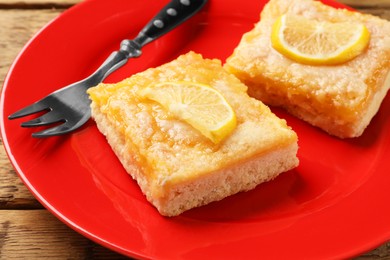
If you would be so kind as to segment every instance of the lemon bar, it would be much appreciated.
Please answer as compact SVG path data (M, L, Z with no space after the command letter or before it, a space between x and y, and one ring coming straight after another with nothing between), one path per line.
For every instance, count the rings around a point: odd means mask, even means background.
M267 105L283 107L292 114L322 129L332 135L342 138L358 137L362 134L378 110L390 86L390 22L371 15L331 7L323 4L319 1L307 0L271 0L267 4L260 15L261 19L252 30L244 34L240 42L226 62L224 68L235 75L249 87L248 94L262 101ZM313 21L336 23L347 22L355 24L362 24L368 29L370 36L367 48L354 58L341 64L327 65L319 64L315 65L303 64L287 57L276 50L272 44L272 32L274 24L281 16L286 14L302 16Z
M148 200L157 208L162 216L175 216L187 210L219 200L236 193L253 189L259 184L273 179L281 173L290 170L298 165L297 151L298 147L296 134L287 124L285 120L279 118L263 103L247 95L247 87L234 76L224 70L220 60L205 59L200 55L191 51L170 62L134 75L116 84L101 84L88 90L91 100L92 115L100 132L106 136L108 142L128 173L135 179ZM138 93L152 84L159 84L163 82L191 82L212 88L222 95L235 113L235 127L222 141L214 142L191 125L177 117L159 103L145 98Z

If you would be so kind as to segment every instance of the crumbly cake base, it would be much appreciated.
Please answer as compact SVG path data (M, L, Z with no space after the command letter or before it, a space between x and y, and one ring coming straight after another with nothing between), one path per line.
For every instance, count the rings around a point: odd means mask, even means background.
M224 168L210 173L194 180L178 183L166 189L165 192L158 197L154 196L151 188L153 184L148 182L140 167L133 156L129 151L124 137L113 127L108 119L97 107L92 104L92 115L97 124L98 128L106 137L108 142L126 170L138 184L148 200L157 208L161 215L168 216L175 216L189 209L207 204L211 202L220 200L226 197L242 191L247 191L253 189L259 184L273 179L281 173L290 170L298 165L298 160L296 156L298 147L297 143L290 144L286 147L282 147L266 153L257 155L248 160Z

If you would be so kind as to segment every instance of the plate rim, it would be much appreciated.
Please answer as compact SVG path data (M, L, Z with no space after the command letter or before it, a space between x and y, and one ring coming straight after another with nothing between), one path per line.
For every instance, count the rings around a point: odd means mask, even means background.
M8 119L4 117L4 113L1 113L0 118L0 126L1 134L6 153L12 165L15 169L18 175L26 186L38 200L52 213L64 223L73 229L94 241L117 252L124 254L129 255L129 250L118 248L106 241L102 240L102 238L94 236L94 234L87 231L69 219L46 201L44 197L41 197L39 192L33 187L23 172L12 152L12 149L8 141L6 130L4 126L4 121ZM5 79L1 93L0 104L2 110L4 109L5 93L8 87L9 81L11 79L13 70L23 56L25 51L39 36L42 32L46 30L49 26L53 26L57 20L62 19L64 17L72 15L72 12L77 12L89 3L92 2L99 2L96 0L94 1L91 0L82 2L68 9L52 20L39 30L26 44L19 53L10 67ZM390 230L388 230L386 234L384 233L381 239L378 238L376 242L367 243L366 248L368 250L374 248L382 243L384 238L390 239ZM148 257L144 255L134 252L134 257ZM362 252L361 250L357 250L352 254L355 255ZM346 252L345 254L350 254Z

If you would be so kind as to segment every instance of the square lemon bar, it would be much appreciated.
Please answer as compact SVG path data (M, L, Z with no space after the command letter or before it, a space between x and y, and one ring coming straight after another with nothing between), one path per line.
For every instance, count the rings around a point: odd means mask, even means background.
M175 216L189 209L217 201L236 193L253 189L259 184L273 179L281 173L298 166L297 151L297 135L284 121L272 113L268 107L261 102L247 95L247 87L234 76L224 70L219 60L204 59L200 54L189 52L168 63L134 75L116 84L101 84L88 90L91 100L92 115L99 129L106 137L110 145L128 173L135 179L148 200L165 216ZM204 85L220 93L235 113L236 125L228 135L218 142L214 142L196 128L176 116L159 103L139 95L148 86L162 82L191 82Z
M390 86L390 22L371 15L331 7L323 4L319 1L307 0L270 0L262 11L260 20L253 29L245 34L231 56L227 60L224 68L235 75L249 87L248 94L262 101L267 105L283 107L292 114L324 130L330 134L342 138L358 137L362 134L378 110ZM353 59L337 64L309 64L300 62L290 58L275 49L272 43L274 24L283 15L292 15L319 22L361 24L367 28L370 36L368 46Z

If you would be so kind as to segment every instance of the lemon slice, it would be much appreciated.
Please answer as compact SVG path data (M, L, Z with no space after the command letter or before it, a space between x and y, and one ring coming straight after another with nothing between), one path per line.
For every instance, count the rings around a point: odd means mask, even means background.
M210 86L192 82L163 82L161 83L153 84L137 92L140 96L157 102L176 117L186 122L199 131L213 142L218 143L230 134L236 126L236 117L234 111L221 94Z
M272 29L271 40L272 45L278 52L291 59L300 63L312 65L332 65L344 63L354 58L364 51L368 44L370 39L370 34L367 28L362 24L346 22L333 23L324 21L311 20L299 15L285 14L278 18L274 24Z

